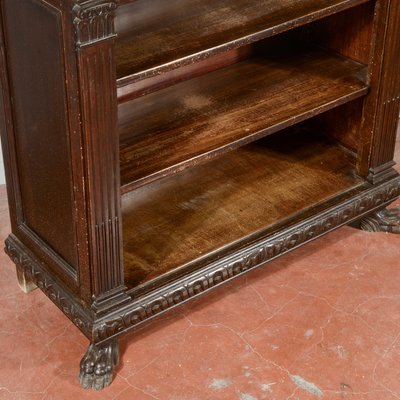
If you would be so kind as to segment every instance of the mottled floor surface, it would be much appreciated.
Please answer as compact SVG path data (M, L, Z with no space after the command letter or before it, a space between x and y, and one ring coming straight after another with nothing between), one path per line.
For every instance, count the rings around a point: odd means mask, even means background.
M1 251L0 286L0 400L75 399L185 400L340 399L391 400L400 398L400 235L366 233L345 227L290 254L202 298L155 322L133 335L126 336L121 342L123 357L113 385L102 392L84 391L78 385L77 377L78 365L88 343L80 333L39 290L25 296L17 287L14 266ZM7 204L4 187L0 191L0 235L2 241L9 232Z

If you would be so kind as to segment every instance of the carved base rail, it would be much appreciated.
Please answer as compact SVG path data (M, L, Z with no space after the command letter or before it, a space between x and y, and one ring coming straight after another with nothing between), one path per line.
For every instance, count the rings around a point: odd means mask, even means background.
M93 343L101 343L117 336L122 333L132 329L158 315L208 291L271 260L327 233L340 226L348 224L383 208L400 196L400 176L376 187L367 188L352 198L328 209L321 213L274 235L265 237L246 247L240 252L199 268L183 278L171 284L163 286L152 292L137 299L133 299L126 305L100 318L96 319L81 307L72 295L59 284L47 273L45 269L19 241L15 236L10 235L6 242L6 252L17 265L24 270L27 277L42 290L72 321Z

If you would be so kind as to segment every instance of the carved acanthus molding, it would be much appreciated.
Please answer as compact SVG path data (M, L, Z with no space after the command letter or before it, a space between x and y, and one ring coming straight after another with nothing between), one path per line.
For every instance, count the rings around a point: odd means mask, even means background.
M74 22L76 33L76 43L78 47L90 44L110 37L115 36L114 19L114 12L117 7L116 1L101 2L97 1L90 1L82 4L76 4L73 9L75 15Z

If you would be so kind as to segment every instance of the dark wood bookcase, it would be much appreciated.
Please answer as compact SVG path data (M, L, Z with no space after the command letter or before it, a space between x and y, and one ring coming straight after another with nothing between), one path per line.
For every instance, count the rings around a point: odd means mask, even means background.
M373 231L399 232L399 211L385 208L400 195L400 179L393 162L400 93L400 1L393 0L0 0L1 77L1 128L12 229L4 247L16 265L20 285L26 292L38 286L92 342L80 365L81 385L100 389L110 384L118 357L118 336L162 313L216 287L279 256L348 223Z

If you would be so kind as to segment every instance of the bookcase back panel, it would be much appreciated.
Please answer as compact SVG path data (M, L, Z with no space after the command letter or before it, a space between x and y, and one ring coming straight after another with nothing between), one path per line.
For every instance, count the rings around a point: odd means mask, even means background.
M308 43L312 43L338 53L346 57L362 63L366 65L370 65L373 48L373 40L375 28L376 1L370 1L370 2L357 6L346 11L315 22L299 29L299 34L301 41ZM362 120L363 101L350 104L332 111L323 116L318 120L324 132L332 136L346 147L354 152L358 152L361 138L360 131ZM370 83L370 67L365 82Z
M312 42L321 45L337 52L345 56L366 64L370 62L373 38L374 30L374 20L376 5L376 1L371 1L353 8L307 25L300 29L305 32L304 39L308 42Z

